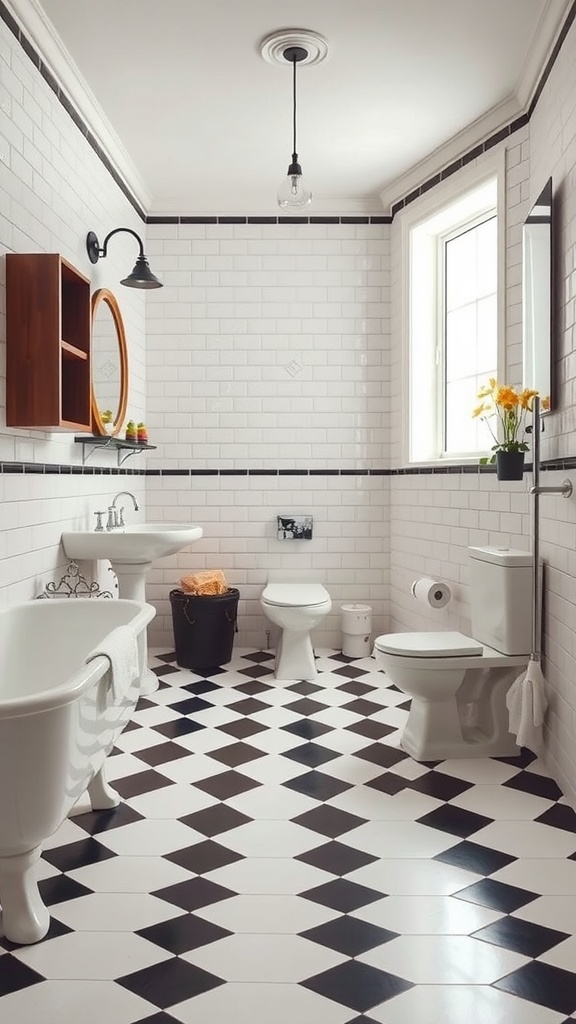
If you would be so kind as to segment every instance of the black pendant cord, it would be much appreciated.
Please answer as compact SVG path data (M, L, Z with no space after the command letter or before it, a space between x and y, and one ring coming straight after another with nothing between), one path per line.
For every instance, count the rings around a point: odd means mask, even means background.
M297 101L296 96L296 68L297 62L295 58L293 60L293 151L292 158L293 162L297 162L296 137L296 122L297 118L296 109L296 105Z

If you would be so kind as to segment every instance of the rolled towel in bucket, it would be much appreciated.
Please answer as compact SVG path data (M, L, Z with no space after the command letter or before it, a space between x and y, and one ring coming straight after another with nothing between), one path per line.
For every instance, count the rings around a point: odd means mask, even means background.
M189 575L181 578L180 583L182 590L187 593L199 595L219 595L227 592L228 586L224 574L222 570L208 570Z

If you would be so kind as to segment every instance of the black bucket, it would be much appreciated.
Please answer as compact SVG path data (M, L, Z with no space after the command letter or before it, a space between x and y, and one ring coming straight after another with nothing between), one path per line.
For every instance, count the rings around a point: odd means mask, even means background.
M235 632L237 632L237 613L239 594L238 589L230 588L226 593L219 595L193 595L176 589L170 592L175 648L178 666L186 668L195 669L213 668L228 663L231 659Z

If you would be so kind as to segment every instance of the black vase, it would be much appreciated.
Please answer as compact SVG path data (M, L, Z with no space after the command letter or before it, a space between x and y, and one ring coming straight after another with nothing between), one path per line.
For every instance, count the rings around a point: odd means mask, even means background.
M520 481L523 479L524 465L524 452L508 451L498 451L496 454L496 461L497 479L501 481Z

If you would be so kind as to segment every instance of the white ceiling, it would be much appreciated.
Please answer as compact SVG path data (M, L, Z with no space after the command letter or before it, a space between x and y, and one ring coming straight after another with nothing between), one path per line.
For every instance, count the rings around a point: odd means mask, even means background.
M320 65L298 68L298 149L303 171L313 190L314 200L304 213L384 213L395 199L446 162L525 111L553 41L572 0L289 0L65 0L11 0L12 8L35 39L47 61L109 151L147 211L158 214L279 214L275 192L286 172L292 148L292 67L266 63L259 54L260 40L275 30L298 28L321 33L329 43L328 57Z

